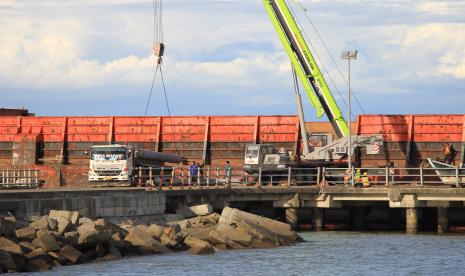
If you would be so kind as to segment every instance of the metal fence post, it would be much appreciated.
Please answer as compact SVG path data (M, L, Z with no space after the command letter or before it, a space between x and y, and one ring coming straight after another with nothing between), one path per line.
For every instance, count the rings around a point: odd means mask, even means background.
M172 168L171 177L170 182L169 189L172 189L173 187L173 183L175 176L175 169L177 168L173 167Z
M259 188L261 187L261 183L262 173L262 169L263 168L259 167L258 175L258 179L257 186Z
M459 168L457 167L455 167L456 184L457 189L459 186L460 188L460 183L459 172Z
M288 187L290 187L291 183L291 167L288 167Z
M184 168L181 168L181 183L180 188L183 189L184 187L184 180L185 182L184 173Z
M159 184L159 188L161 191L163 187L164 177L164 173L165 169L166 168L162 167L161 166L160 173L159 179L160 179Z
M200 177L201 179L201 174L200 172L202 168L198 168L197 173L197 184L199 187L200 189L201 187L201 181Z
M389 168L387 167L385 167L385 186L389 186Z
M190 169L188 171L188 188L191 189L192 183L192 177Z
M317 179L316 184L317 186L320 182L320 177L321 167L317 167Z
M320 182L323 181L324 184L326 180L326 168L324 167L322 167L322 178ZM319 185L319 184L320 183L316 184Z
M421 164L419 168L420 176L420 186L423 186L424 184L424 176L423 165Z

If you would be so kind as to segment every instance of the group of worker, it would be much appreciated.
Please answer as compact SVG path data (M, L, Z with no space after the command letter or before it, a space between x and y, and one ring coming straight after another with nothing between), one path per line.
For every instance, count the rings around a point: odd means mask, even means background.
M205 165L199 165L201 164L194 162L196 161L192 161L192 163L189 167L189 176L192 182L197 182L197 178L203 176L203 166ZM229 161L226 161L225 164L224 171L225 171L224 175L226 179L226 183L229 184L231 180L231 176L232 168Z
M369 187L371 186L368 174L367 172L363 172L363 174L362 175L361 169L357 169L355 174L354 175L354 179L353 184L354 182L354 187L360 188L365 187ZM347 185L351 185L352 183L351 178L351 174L349 169L347 169L344 176L344 184Z

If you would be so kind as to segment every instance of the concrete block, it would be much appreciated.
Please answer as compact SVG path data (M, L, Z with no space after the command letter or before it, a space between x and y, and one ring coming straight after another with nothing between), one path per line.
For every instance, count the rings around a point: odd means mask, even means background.
M213 254L215 251L211 244L205 241L198 239L197 238L189 236L185 238L184 242L189 248L188 252L194 254Z
M59 251L61 255L71 262L75 264L78 260L82 255L82 254L80 251L69 245L66 245Z
M56 251L60 249L60 247L54 236L51 234L46 234L41 237L39 237L33 240L32 243L34 245L38 247L41 247L44 251L48 252L49 251Z
M15 237L21 240L26 240L31 241L35 239L36 237L36 230L30 227L25 227L27 228L22 228L15 231Z
M44 272L49 270L49 267L47 263L42 259L35 259L27 262L23 269L24 271L29 272L37 272L39 271Z
M4 237L0 237L0 250L2 250L10 254L22 255L23 253L23 252L20 246L11 240Z
M72 224L76 225L78 221L79 216L79 212L75 211L56 210L51 210L48 217L58 220L59 217L63 217L68 219L70 220Z

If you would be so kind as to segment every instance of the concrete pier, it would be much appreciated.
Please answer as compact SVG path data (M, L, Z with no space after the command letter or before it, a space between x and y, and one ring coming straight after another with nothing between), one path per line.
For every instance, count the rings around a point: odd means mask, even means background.
M215 212L220 212L224 207L229 206L272 218L280 217L294 227L299 223L312 226L315 231L323 230L327 222L329 226L342 226L336 229L362 230L367 229L385 229L398 230L405 229L406 233L418 233L420 220L422 224L422 229L429 231L447 232L451 220L453 227L465 225L465 216L455 216L463 213L465 198L465 189L450 187L384 187L360 188L327 186L323 191L316 187L293 186L289 187L276 186L272 187L263 186L259 188L246 186L227 188L204 187L200 188L175 187L161 190L153 189L149 191L142 188L96 188L37 190L8 190L0 191L0 212L10 212L18 218L26 218L32 215L45 215L52 209L79 211L84 216L96 218L144 217L175 213L178 207L209 203ZM297 212L302 210L309 212L299 212L300 217L298 222ZM342 212L334 212L335 208ZM279 210L278 215L274 210Z
M296 229L298 225L298 221L297 210L296 208L286 208L285 211L285 217L286 223L288 223L291 227L292 229Z
M446 233L449 231L449 227L448 208L446 207L438 207L437 210L437 231L439 234Z
M409 234L414 234L418 233L418 219L417 208L406 208L406 233Z
M312 229L315 231L320 231L324 230L324 223L325 209L323 208L319 208L316 207L312 208Z

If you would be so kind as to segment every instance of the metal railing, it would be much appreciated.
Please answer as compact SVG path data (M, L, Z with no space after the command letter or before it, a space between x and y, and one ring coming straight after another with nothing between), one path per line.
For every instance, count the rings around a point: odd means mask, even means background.
M24 169L14 168L12 169L0 169L0 189L11 188L35 188L40 187L39 170L35 169Z
M225 187L240 186L247 187L276 186L342 186L364 187L399 186L450 186L461 187L465 182L465 169L453 168L435 169L427 167L411 168L393 168L389 167L377 168L370 167L360 168L353 168L352 173L345 168L327 168L323 167L311 168L286 168L281 170L269 171L259 168L255 173L247 173L240 168L234 168L228 173L224 168L216 167L203 167L193 170L183 167L142 168L140 167L134 182L139 186L167 187L171 188L175 186L183 188L204 187Z

